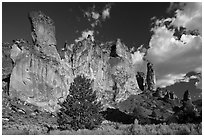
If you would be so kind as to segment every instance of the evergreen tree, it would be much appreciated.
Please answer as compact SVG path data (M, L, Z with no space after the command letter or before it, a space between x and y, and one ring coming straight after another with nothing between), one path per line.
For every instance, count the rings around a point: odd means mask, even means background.
M58 114L58 119L59 127L62 129L69 129L71 128L75 130L82 129L92 129L96 127L101 124L102 120L102 115L99 113L101 109L101 104L96 102L96 92L93 92L91 85L91 81L82 76L77 76L74 80L70 87L70 91L65 101L61 104L61 108Z

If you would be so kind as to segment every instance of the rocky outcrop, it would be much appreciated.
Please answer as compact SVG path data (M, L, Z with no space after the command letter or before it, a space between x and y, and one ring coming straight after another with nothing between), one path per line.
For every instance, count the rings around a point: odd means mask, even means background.
M55 47L57 43L56 41L55 34L55 29L54 22L51 18L47 16L43 13L41 11L35 12L37 11L32 11L34 12L30 12L29 17L30 20L32 25L32 31L31 35L34 43L35 45L34 47L39 51L43 52L44 53L48 56L54 57L55 59L59 61L60 59L60 57Z
M195 104L194 106L191 99L190 92L187 90L186 90L183 96L183 101L182 99L183 106L182 107L184 111L196 111L195 108L196 110L195 106Z
M187 89L184 93L183 98L184 103L186 101L191 101L191 98L190 93Z
M62 60L56 49L55 29L53 20L40 11L38 12L32 12L28 15L32 25L32 32L31 34L34 44L30 44L23 40L16 40L12 46L10 58L12 59L15 64L11 74L10 96L19 98L24 101L28 102L41 107L49 111L54 111L58 109L57 103L64 100L69 93L69 88L75 77L79 75L83 75L92 81L92 88L97 91L97 99L102 102L104 106L110 106L109 101L114 99L113 103L117 103L127 99L131 95L135 95L142 92L139 88L137 78L136 80L135 68L132 62L132 57L128 48L122 43L120 39L114 42L97 43L89 36L72 44L66 44L62 52L59 53L63 56ZM115 86L115 82L117 87L117 92L112 88ZM151 73L148 79L152 79Z
M173 123L171 122L178 123L200 123L202 120L202 114L200 113L199 112L194 104L192 103L190 93L188 90L186 90L183 96L183 100L181 100L182 104L182 106L180 107L176 106L175 108L174 106L174 111L175 113L170 117L169 118L168 123Z
M98 100L103 101L103 99L109 96L110 101L114 96L116 102L120 102L122 100L127 98L131 94L138 94L138 88L136 78L135 78L131 67L131 63L129 62L127 57L129 53L121 47L122 43L118 42L114 43L106 43L102 45L97 44L93 41L87 38L74 44L66 45L65 50L65 59L63 59L64 65L68 66L68 67L72 72L75 78L78 75L84 75L88 78L93 80L93 89L97 91ZM117 83L118 95L113 89L114 83ZM118 54L118 57L113 57L109 54ZM111 47L116 45L115 51ZM112 64L111 60L115 60ZM116 59L118 63L115 63Z
M153 95L154 96L159 98L163 98L164 97L162 91L160 87L158 87Z
M144 88L145 84L145 74L142 72L137 72L136 79L137 77L137 82L140 89L140 90L144 91L145 87Z
M147 72L146 79L147 89L151 91L157 90L156 89L156 81L155 72L153 66L153 64L149 62L147 64Z
M2 88L5 93L6 94L10 94L8 93L10 81L10 76L14 65L12 59L11 60L10 55L11 45L13 44L7 43L2 43Z
M9 77L12 71L13 67L13 62L11 58L10 57L10 52L12 44L8 43L2 43L2 79L5 79Z
M66 84L64 83L62 75L59 74L59 62L48 56L33 49L27 49L23 46L18 46L21 44L14 44L12 47L11 57L15 63L15 67L14 67L11 75L10 86L10 95L12 98L15 97L19 98L24 101L40 106L48 110L49 111L54 111L56 110L58 100L61 99L63 100L66 97L67 93Z
M100 101L102 97L104 92L104 91L109 90L110 92L112 85L112 81L109 75L108 74L109 65L108 63L109 53L105 52L103 52L101 48L92 41L88 39L85 39L74 44L68 45L66 45L64 53L66 59L62 59L61 63L63 67L68 74L65 77L72 79L76 77L78 75L83 75L89 79L93 80L93 90L98 90L97 95Z
M56 43L55 36L55 32L52 20L41 12L33 12L29 15L32 22L33 31L32 34L34 45L32 45L23 40L16 40L12 46L11 53L10 57L15 64L11 74L10 85L9 93L11 98L17 97L22 100L33 104L41 107L47 110L52 112L59 108L57 104L59 100L62 101L66 98L67 94L68 94L67 83L65 83L63 74L60 65L61 60L59 55L55 47Z

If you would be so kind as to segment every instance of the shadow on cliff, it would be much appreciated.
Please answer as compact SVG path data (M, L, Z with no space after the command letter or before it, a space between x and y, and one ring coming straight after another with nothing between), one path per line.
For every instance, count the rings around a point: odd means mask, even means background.
M110 121L115 122L126 124L130 124L134 123L134 119L135 119L134 117L126 114L127 113L122 112L118 109L107 108L107 110L102 112L101 113L105 119Z

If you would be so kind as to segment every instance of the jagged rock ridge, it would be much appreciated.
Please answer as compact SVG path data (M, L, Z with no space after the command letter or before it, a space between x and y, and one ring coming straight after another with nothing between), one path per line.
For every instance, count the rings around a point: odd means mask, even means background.
M70 45L66 44L66 45L62 53L64 57L62 60L56 49L55 29L53 20L40 11L38 12L32 12L28 15L32 26L32 31L31 35L33 40L33 44L30 44L22 39L21 40L17 40L13 43L10 56L15 65L11 73L9 93L12 98L16 97L22 100L41 107L46 110L53 112L59 108L58 103L63 101L69 93L69 88L74 78L78 75L83 75L92 80L93 89L97 91L97 95L98 101L101 101L104 107L110 107L112 103L118 103L126 99L131 95L136 95L141 93L144 89L155 90L155 74L151 63L147 63L147 71L146 80L144 74L137 80L137 71L135 69L130 51L119 39L114 42L109 42L97 44L89 37L86 39L82 40ZM114 64L110 62L115 62Z

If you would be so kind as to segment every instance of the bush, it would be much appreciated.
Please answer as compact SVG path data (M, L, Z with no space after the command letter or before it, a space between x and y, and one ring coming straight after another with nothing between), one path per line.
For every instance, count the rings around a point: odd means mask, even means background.
M96 127L102 123L102 116L99 112L101 111L101 104L96 102L96 92L93 92L92 88L91 87L91 81L82 76L77 76L74 80L70 87L70 92L69 94L64 102L60 104L61 108L57 115L58 115L58 120L59 128L64 130L65 129L69 129L71 128L75 130L82 129L92 129Z
M160 124L154 125L156 124L146 125L142 125L134 124L132 131L133 133L131 134L140 135L201 135L202 133L202 123L198 124L176 124L174 123L167 125L164 123L165 124Z

